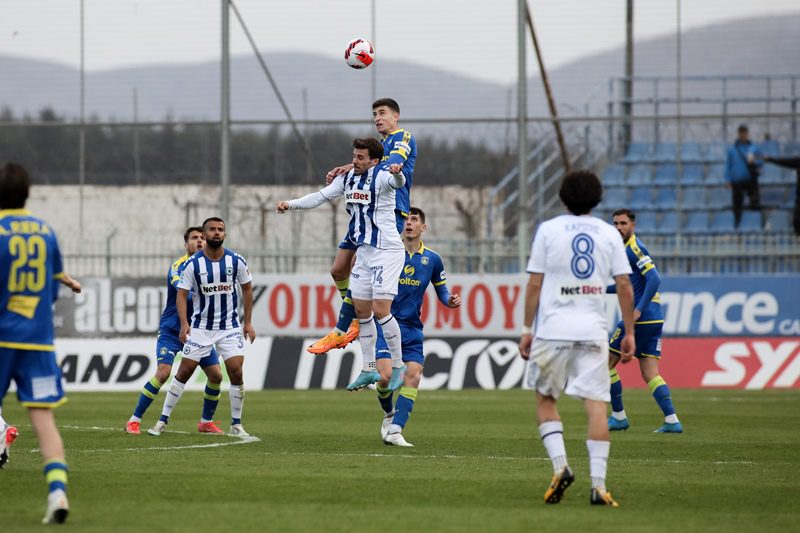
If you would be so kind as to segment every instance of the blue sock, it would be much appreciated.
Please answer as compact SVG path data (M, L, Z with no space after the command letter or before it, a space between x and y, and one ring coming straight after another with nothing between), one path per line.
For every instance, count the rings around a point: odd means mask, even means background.
M336 326L339 330L346 332L355 318L355 314L354 307L352 303L352 296L349 290L343 300L340 310L339 317Z
M612 410L615 412L620 412L624 411L622 396L623 392L623 387L619 376L615 368L610 371L611 382L610 391Z
M201 421L206 422L213 421L213 417L219 402L220 396L220 385L218 384L207 383L205 388L203 406L202 408Z
M376 384L376 388L378 395L378 399L381 406L384 412L388 414L394 409L393 404L393 391L389 390L388 387L384 387L379 384Z
M152 377L150 381L145 384L142 390L136 407L134 411L133 416L141 419L146 411L150 406L160 391L161 384L156 377Z
M396 403L396 413L393 418L392 424L404 428L412 411L417 395L417 389L411 387L403 386L400 390L398 399Z
M671 400L670 391L666 382L660 375L655 377L648 382L648 387L663 413L665 417L675 414L675 410Z
M67 481L67 473L68 471L66 463L62 460L56 460L48 461L44 467L44 471L48 485L49 493L59 489L66 491Z

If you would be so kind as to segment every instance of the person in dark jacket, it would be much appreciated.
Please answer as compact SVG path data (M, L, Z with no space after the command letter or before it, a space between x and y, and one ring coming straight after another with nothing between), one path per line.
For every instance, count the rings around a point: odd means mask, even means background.
M749 209L760 209L760 196L758 178L763 162L763 156L758 148L750 141L748 127L744 124L739 126L737 131L738 135L737 139L728 150L725 167L725 174L726 186L732 189L732 198L735 226L738 227L742 216L744 193L749 197Z
M763 160L766 162L775 164L787 168L793 169L797 172L795 197L795 203L793 217L793 227L796 235L800 236L800 156L776 157L764 156Z

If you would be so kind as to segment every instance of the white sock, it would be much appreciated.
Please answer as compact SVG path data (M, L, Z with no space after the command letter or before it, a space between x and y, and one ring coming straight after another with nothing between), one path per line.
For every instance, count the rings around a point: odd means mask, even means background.
M586 443L589 455L590 463L590 474L592 482L592 488L597 488L605 490L605 481L607 470L607 466L610 449L610 441L587 440Z
M336 326L333 330L333 332L339 335L343 335L347 332L343 331L337 327Z
M389 434L400 433L402 432L402 427L396 424L391 424L389 427L388 432Z
M363 367L362 368L363 371L370 371L376 369L376 343L377 329L372 315L367 319L359 319L359 338L362 350Z
M185 383L180 383L177 379L173 379L170 387L165 397L164 405L162 411L162 415L169 417L180 399L184 391Z
M1 414L1 410L0 412L0 430L2 430L5 428L6 424L6 423Z
M129 422L141 422L141 419L138 417L132 415L129 420ZM2 424L0 424L0 427L2 427Z
M566 451L563 438L563 425L561 421L550 421L539 424L539 432L543 443L552 462L554 473L560 472L567 464Z
M668 423L674 424L679 422L679 420L676 414L672 414L665 417L665 422Z
M390 314L381 320L380 319L379 324L383 330L383 334L392 358L392 368L400 368L403 366L402 359L402 352L401 333L399 325L393 315Z
M231 417L237 419L242 419L243 403L245 395L245 389L244 385L235 385L231 384L229 392L231 408Z
M626 413L624 409L622 411L618 412L612 412L612 417L617 420L624 420L626 417Z

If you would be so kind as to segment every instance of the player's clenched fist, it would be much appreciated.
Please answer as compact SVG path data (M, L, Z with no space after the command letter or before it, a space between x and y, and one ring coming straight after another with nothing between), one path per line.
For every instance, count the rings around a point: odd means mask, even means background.
M281 214L289 210L289 202L287 201L282 201L278 203L276 207L276 211Z

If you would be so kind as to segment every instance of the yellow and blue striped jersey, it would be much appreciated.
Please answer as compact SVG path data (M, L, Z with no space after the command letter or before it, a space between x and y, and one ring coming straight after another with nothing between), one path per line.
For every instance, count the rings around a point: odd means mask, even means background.
M382 161L389 164L399 164L403 165L402 172L406 180L404 187L396 191L396 210L402 212L405 217L410 209L410 190L413 184L413 176L415 164L417 156L416 139L411 133L403 129L398 129L390 133L381 140L384 148L384 155Z
M648 251L634 233L626 243L625 249L632 271L630 278L633 287L635 307L641 311L641 316L636 323L651 322L663 322L663 315L660 304L660 295L657 291L660 284L660 278L654 262L650 256ZM650 301L643 301L646 297Z
M0 210L0 348L40 351L50 351L54 349L53 304L58 296L59 278L63 276L62 258L55 233L49 225L25 209Z
M167 276L167 297L165 307L162 312L159 325L159 334L166 334L174 337L178 337L180 330L180 326L176 308L177 286L182 277L182 273L189 258L187 254L173 262L169 269ZM190 292L187 299L187 308L192 295Z
M441 257L437 253L420 243L420 247L415 253L411 254L406 251L405 263L399 280L398 293L393 302L391 309L392 313L400 324L421 329L423 325L420 319L421 310L426 289L431 282L436 290L439 301L447 305L450 295L446 283L446 275Z

